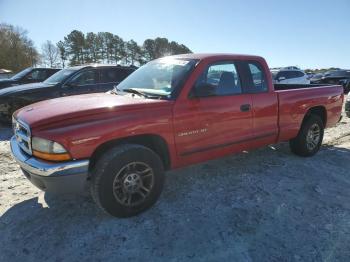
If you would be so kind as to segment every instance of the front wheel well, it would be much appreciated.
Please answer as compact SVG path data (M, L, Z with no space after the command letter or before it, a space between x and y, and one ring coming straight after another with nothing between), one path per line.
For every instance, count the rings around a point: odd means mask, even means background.
M169 169L171 164L170 155L166 141L161 136L157 135L149 134L140 135L123 138L108 141L98 146L95 150L90 158L89 171L93 169L97 161L102 154L108 150L116 146L123 144L136 144L144 146L154 151L159 156L163 163L165 171Z

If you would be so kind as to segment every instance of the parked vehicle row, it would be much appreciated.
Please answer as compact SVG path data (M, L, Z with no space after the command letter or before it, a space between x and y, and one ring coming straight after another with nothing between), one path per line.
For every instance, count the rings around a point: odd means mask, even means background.
M135 70L135 67L131 67L104 65L95 64L91 65L77 66L63 69L54 74L43 82L21 85L5 88L0 90L0 117L4 120L10 121L14 111L20 108L38 101L67 96L90 93L105 92L113 89L113 86L119 83Z
M99 207L113 216L124 217L135 215L147 209L156 202L162 190L164 179L164 171L181 167L234 153L252 149L282 141L289 141L291 152L306 157L316 154L321 145L325 128L335 125L340 119L344 95L340 85L274 84L267 63L259 56L204 54L187 54L158 59L144 65L123 80L112 92L65 97L35 103L16 111L13 115L14 135L11 140L12 153L28 179L41 190L56 192L77 192L89 186L93 197ZM76 68L71 70L86 72L83 78L77 72L61 71L47 80L54 89L56 83L62 83L57 90L68 90L78 88L80 81L89 85L96 74L95 68ZM100 79L106 67L98 68Z
M311 83L316 84L338 84L343 86L345 94L346 92L347 94L350 90L350 70L333 70L325 73L316 75L312 78L311 79Z
M1 79L0 82L0 89L17 85L32 83L41 82L45 80L52 75L59 71L61 69L45 68L26 68L8 79Z

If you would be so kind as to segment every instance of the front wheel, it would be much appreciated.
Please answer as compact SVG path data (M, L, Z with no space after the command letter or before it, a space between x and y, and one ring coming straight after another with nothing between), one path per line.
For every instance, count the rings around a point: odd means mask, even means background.
M157 154L148 148L140 145L128 144L118 146L106 152L97 162L92 172L91 189L92 197L100 208L111 215L117 217L128 217L136 215L152 206L157 200L162 190L164 179L164 171L162 162Z
M323 122L320 117L314 115L310 115L303 123L299 132L297 136L289 141L290 147L292 152L300 156L307 157L312 156L318 152L322 143L324 132L324 126Z

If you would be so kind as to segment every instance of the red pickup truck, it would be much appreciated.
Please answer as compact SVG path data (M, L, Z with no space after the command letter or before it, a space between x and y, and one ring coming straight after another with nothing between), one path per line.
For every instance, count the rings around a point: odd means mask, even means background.
M335 125L340 119L343 100L343 90L342 86L291 85L273 84L268 66L264 59L257 56L222 54L190 54L167 57L152 61L137 70L108 93L82 95L48 100L27 106L15 112L13 116L14 135L11 140L12 152L27 178L40 189L55 192L76 192L89 186L93 197L99 207L113 216L124 217L135 215L150 207L159 197L164 182L164 171L181 167L234 153L288 140L292 152L301 156L312 156L320 149L325 128Z

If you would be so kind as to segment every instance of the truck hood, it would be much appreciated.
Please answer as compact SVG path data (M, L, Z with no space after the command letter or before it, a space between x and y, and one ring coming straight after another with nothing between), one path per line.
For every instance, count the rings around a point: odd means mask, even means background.
M173 102L167 100L149 99L128 95L118 95L106 93L95 93L93 94L87 94L54 99L38 102L22 108L14 113L14 117L23 121L32 127L45 126L50 125L54 123L58 125L62 124L75 123L79 122L90 121L96 117L98 119L102 113L104 118L115 117L115 112L123 112L129 110L144 110L150 107L159 106L172 103Z
M37 83L35 83L18 85L0 89L0 97L2 97L6 96L23 92L29 92L34 90L37 89L50 87L52 85L48 85L41 82Z

